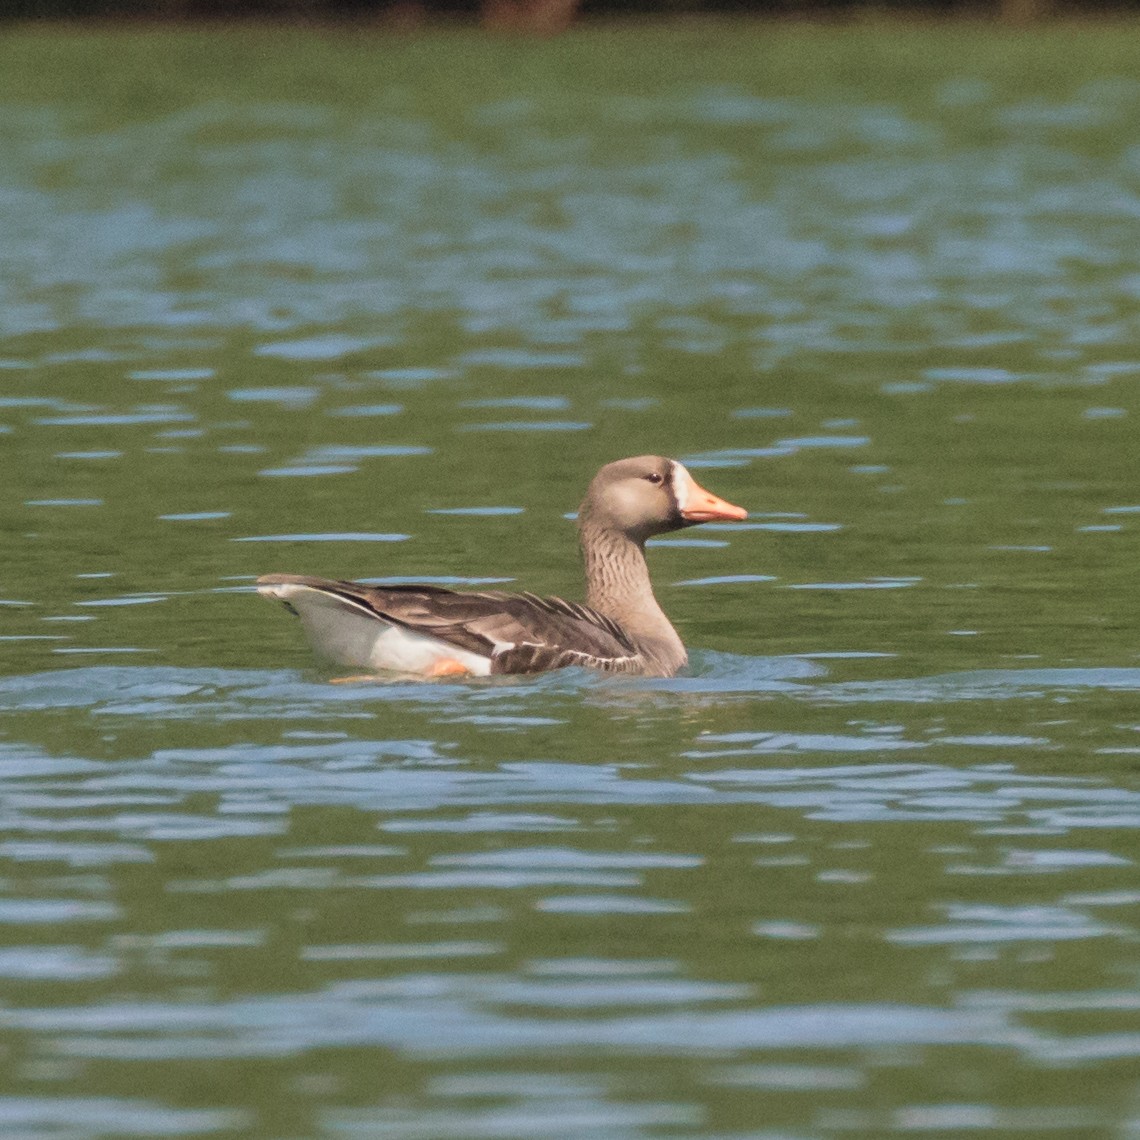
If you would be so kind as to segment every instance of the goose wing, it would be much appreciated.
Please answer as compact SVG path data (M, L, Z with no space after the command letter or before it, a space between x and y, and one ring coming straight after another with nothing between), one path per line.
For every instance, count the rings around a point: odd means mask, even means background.
M534 673L577 664L613 671L638 670L642 658L627 633L609 618L588 607L558 598L498 591L461 592L426 584L377 586L298 575L273 574L258 579L258 586L297 585L320 591L346 607L435 638L491 659L493 673Z

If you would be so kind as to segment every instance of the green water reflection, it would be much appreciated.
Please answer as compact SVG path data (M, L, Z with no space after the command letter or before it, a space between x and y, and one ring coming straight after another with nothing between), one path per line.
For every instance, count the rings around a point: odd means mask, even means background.
M0 44L0 457L0 855L0 1032L6 1053L0 1131L19 1136L655 1137L1134 1136L1136 1129L1137 554L1136 418L1137 28L1129 22L1006 33L987 28L787 28L732 24L590 30L547 43L351 31L17 31ZM649 450L682 457L707 486L751 510L748 524L697 529L650 552L658 594L691 648L690 675L656 683L567 674L467 684L331 686L287 617L251 595L251 577L268 571L506 583L575 597L581 589L570 513L601 462Z

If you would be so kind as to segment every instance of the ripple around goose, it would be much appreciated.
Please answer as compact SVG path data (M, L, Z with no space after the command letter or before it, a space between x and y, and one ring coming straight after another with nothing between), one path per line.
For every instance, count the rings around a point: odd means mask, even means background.
M607 464L594 476L577 516L587 587L585 605L527 593L459 592L428 584L377 586L291 574L270 574L257 579L259 593L282 602L299 617L310 642L319 653L341 665L431 676L541 672L573 665L651 676L672 676L688 661L684 645L654 597L644 551L648 538L707 521L745 519L748 513L701 488L681 463L658 456L641 456Z

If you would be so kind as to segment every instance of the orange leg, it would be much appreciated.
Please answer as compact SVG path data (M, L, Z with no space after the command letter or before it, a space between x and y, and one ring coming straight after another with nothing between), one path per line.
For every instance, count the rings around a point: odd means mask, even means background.
M470 671L467 667L457 660L450 658L440 658L424 671L423 676L427 678L468 675ZM384 679L374 674L359 674L329 679L332 684L348 684L366 682L379 683Z

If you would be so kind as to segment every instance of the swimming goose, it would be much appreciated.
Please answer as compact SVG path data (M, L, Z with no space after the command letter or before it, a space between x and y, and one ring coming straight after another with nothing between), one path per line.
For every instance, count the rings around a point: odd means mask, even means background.
M313 647L323 656L344 665L428 676L532 673L579 665L607 671L670 677L688 661L684 645L654 597L644 554L645 541L652 536L711 520L742 520L748 513L701 488L681 463L655 455L610 462L596 474L580 507L577 520L587 586L585 605L533 594L496 591L460 592L426 584L379 586L300 575L270 574L256 580L259 593L282 602L298 617Z

